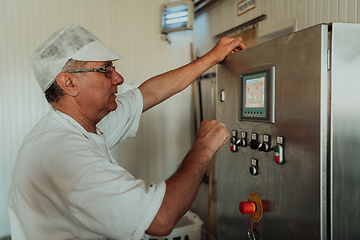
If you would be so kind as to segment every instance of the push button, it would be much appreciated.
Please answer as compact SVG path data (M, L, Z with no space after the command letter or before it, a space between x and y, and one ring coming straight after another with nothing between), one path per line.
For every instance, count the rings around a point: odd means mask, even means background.
M258 145L257 137L257 133L252 133L251 135L250 148L253 149L257 149L259 144Z
M284 156L283 145L284 141L283 137L277 137L276 140L277 145L274 148L274 159L276 163L281 164L284 162Z
M254 159L251 159L250 174L254 176L258 174L258 160L253 158Z
M251 219L255 222L259 222L262 218L263 214L263 205L261 200L259 196L255 192L251 192L248 197L247 201L245 202L240 202L239 207L239 209L242 214L250 214Z
M250 169L250 174L253 175L257 175L257 168L255 166L251 166Z
M232 130L232 137L230 139L230 149L232 152L236 152L237 150L237 144L236 146L237 138L236 140L237 136L237 132L236 130Z
M219 95L220 102L224 102L225 100L225 91L223 90L220 91L220 97Z
M276 145L274 149L274 158L276 163L281 164L282 164L284 159L283 156L283 147L280 145Z
M256 211L256 204L253 202L248 201L246 202L240 202L239 207L239 211L240 209L241 214L248 214L252 213Z

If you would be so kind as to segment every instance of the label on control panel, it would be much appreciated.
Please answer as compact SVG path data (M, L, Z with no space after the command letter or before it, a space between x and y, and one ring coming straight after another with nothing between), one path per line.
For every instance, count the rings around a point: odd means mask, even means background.
M283 137L277 137L276 139L276 143L279 144L283 144Z
M252 141L253 140L257 140L257 134L256 133L252 133L251 136Z
M251 164L252 166L256 166L257 168L257 159L251 159Z
M265 142L269 142L269 135L264 135L263 138L264 143Z

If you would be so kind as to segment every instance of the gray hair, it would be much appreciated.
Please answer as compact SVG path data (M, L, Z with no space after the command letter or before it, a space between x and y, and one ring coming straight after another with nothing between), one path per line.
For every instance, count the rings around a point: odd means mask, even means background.
M64 97L65 93L64 90L60 87L56 81L56 77L54 81L50 86L45 92L45 96L47 101L51 104L55 102L59 102L59 101L63 95ZM88 62L84 61L78 61L73 59L69 59L66 63L62 69L62 72L67 72L67 71L79 69L85 67ZM84 73L75 73L76 77L77 76Z

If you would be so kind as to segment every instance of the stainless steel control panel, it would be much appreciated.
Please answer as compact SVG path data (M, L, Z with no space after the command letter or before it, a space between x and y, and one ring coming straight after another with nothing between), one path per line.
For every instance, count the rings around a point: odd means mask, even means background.
M360 39L360 24L332 23L318 25L275 40L258 45L228 56L218 67L218 74L216 110L216 119L226 125L232 136L227 146L220 149L217 155L218 163L218 239L247 239L251 237L258 239L357 239L360 235L360 230L357 225L360 220L360 189L357 183L360 167L360 148L356 148L360 143L358 107L360 104L359 92L360 86L360 45L355 39ZM261 206L261 216L258 210Z

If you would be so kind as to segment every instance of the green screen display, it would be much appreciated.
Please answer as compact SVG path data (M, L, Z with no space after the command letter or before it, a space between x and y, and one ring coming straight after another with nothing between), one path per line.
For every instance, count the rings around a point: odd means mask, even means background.
M259 118L266 118L267 116L266 107L267 103L266 101L267 95L266 72L260 73L251 75L247 75L242 77L243 81L243 100L242 117Z

